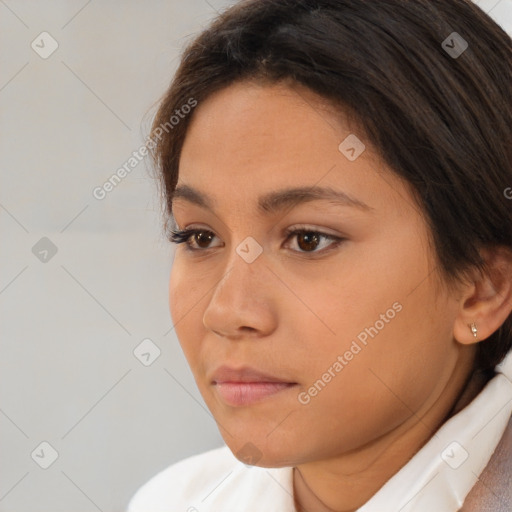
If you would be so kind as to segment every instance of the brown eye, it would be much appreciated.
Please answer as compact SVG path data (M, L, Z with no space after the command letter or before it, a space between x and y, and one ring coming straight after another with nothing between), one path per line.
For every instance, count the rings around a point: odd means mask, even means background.
M304 232L297 235L297 243L300 249L306 252L315 250L319 243L319 238L317 233L311 232Z
M202 248L208 248L208 246L211 242L213 238L213 233L206 231L198 231L194 234L194 238L198 246ZM204 246L201 244L205 244Z
M210 231L202 229L193 229L181 230L172 230L169 238L172 243L179 244L183 244L187 250L194 251L202 251L211 248L210 245L215 235Z
M286 235L287 245L291 247L294 252L305 254L321 254L340 245L345 239L341 237L306 228L300 228L298 229L291 229L286 231Z

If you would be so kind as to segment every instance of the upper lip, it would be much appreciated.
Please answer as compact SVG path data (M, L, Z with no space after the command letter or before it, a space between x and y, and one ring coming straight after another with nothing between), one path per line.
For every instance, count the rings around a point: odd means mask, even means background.
M262 382L293 383L287 380L253 368L248 366L237 368L222 365L216 369L212 377L212 383L216 384L226 382Z

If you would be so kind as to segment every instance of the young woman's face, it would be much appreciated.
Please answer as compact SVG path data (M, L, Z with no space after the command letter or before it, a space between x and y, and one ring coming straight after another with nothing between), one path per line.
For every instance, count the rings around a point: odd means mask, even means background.
M427 226L407 187L381 163L362 134L347 126L312 93L301 88L236 83L198 105L182 151L177 189L187 186L203 196L209 208L185 191L176 195L172 208L178 228L199 230L196 236L177 246L170 279L170 309L176 333L206 403L232 451L262 466L285 466L331 457L361 447L426 412L437 403L460 362L460 346L452 336L458 302L438 286L436 264L427 239ZM286 196L281 194L298 187L304 194ZM234 371L222 373L222 366ZM298 229L305 233L287 234Z

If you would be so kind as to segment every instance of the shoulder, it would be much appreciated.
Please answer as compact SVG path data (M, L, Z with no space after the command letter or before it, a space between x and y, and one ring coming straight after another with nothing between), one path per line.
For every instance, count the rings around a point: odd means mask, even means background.
M512 510L512 416L508 423L505 431L488 464L480 476L464 502L461 512L481 512L485 511L502 512L507 512Z
M184 512L194 501L199 489L206 491L209 485L214 486L220 476L235 468L237 461L227 446L219 448L186 458L169 466L155 475L139 489L130 501L128 512L140 512L150 510L154 511L167 510L170 504L183 507Z
M227 511L232 510L242 511L244 503L251 504L256 497L261 502L261 493L267 491L269 499L274 499L277 506L281 506L283 511L292 510L286 502L289 496L282 491L292 486L291 468L265 468L246 466L235 457L226 445L185 459L173 464L156 474L135 493L128 506L127 512L169 512L169 510L179 510L185 512ZM272 493L273 487L277 496Z

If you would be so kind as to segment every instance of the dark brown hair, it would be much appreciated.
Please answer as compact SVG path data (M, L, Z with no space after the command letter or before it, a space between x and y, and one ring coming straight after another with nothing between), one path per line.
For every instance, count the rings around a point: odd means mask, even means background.
M153 156L159 175L168 221L172 220L171 199L177 182L180 153L193 112L169 126L170 118L192 101L200 103L215 92L239 80L286 81L301 84L332 102L361 126L365 136L391 169L410 184L417 203L429 224L441 272L451 283L460 278L470 269L486 270L478 249L502 246L512 249L512 200L506 198L505 190L512 185L512 39L494 21L470 0L245 0L225 11L185 49L176 75L161 102L152 126L151 137L155 142ZM476 368L489 371L505 356L512 344L512 321L512 316L485 342L479 343ZM467 42L469 47L459 55L448 52L454 46L454 31ZM162 134L161 125L170 127Z

